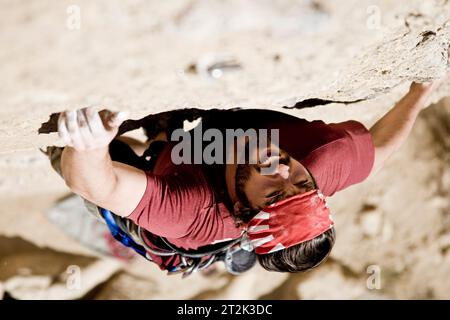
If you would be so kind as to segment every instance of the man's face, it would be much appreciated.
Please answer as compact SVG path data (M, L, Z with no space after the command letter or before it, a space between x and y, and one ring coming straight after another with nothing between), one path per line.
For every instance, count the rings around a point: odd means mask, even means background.
M253 210L259 210L273 203L292 196L301 193L314 189L314 182L312 177L303 165L283 150L277 150L269 159L264 162L253 165L246 164L237 166L236 185L237 193L241 200ZM278 165L273 165L272 161L278 161ZM265 170L269 167L273 169L269 171Z

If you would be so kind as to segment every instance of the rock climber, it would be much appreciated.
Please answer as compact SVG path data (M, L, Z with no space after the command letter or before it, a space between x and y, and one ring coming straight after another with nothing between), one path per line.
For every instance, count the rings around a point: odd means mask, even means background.
M431 93L448 77L428 84L412 83L409 92L369 129L356 120L327 124L320 120L309 121L279 112L264 110L217 110L203 113L200 123L204 134L197 134L202 139L200 147L196 146L197 127L189 131L191 148L181 150L180 128L167 128L158 139L150 144L117 136L119 127L126 118L124 112L98 112L93 108L62 112L58 120L58 132L65 145L60 155L60 171L68 187L101 211L106 210L123 222L122 226L128 234L140 229L142 238L132 238L151 249L158 250L161 246L185 252L201 252L203 247L245 239L237 244L250 247L234 260L236 273L249 269L256 259L266 270L282 272L301 272L316 267L327 258L335 242L335 229L326 198L341 190L363 181L381 169L391 155L402 146ZM149 251L147 255L163 269L176 270L184 255L157 255ZM254 129L258 136L261 129L277 132L277 138L269 137L264 145L251 145L248 129ZM213 148L204 141L226 135L229 129L241 129L245 134L233 136L232 142ZM222 155L226 160L211 162L205 155L216 160ZM201 161L186 161L200 154Z

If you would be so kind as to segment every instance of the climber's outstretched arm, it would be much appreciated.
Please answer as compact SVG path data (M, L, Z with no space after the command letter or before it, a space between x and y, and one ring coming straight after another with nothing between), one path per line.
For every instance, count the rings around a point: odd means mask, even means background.
M146 176L143 171L127 165L112 161L108 148L109 144L117 134L118 128L124 119L123 113L107 113L100 114L91 108L61 113L58 123L58 132L67 146L62 155L61 164L62 174L68 187L75 193L103 208L113 211L117 215L125 216L130 214L138 204L146 188Z
M409 92L387 113L372 126L370 130L375 148L375 162L371 174L375 173L383 166L385 162L394 152L400 148L410 133L416 119L421 110L425 107L425 103L430 94L445 81L448 79L448 76L430 84L424 84L412 83Z

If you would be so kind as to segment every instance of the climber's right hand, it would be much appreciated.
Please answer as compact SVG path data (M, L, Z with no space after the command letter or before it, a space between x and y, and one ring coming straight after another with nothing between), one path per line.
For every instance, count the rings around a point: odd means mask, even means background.
M58 132L60 137L66 145L79 151L99 149L107 147L117 134L119 126L123 123L127 116L125 112L115 112L107 111L97 112L92 106L74 111L66 111L61 113L58 120Z
M446 74L441 78L433 81L431 82L421 83L413 82L410 87L410 91L417 92L418 92L423 95L429 95L432 93L442 85L448 82L450 78L450 70L447 70ZM447 54L448 54L448 64L450 64L450 49Z

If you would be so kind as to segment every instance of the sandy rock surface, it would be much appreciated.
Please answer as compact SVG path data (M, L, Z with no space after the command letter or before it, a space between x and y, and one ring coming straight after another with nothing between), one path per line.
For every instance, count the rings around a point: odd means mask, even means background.
M304 275L270 274L260 268L240 277L227 276L221 268L211 276L195 275L186 279L165 276L158 268L140 259L125 263L103 258L68 237L47 219L46 211L57 200L69 191L37 148L60 143L55 133L38 135L38 130L51 114L90 105L128 111L132 120L146 115L183 108L263 108L279 110L301 117L332 122L355 119L370 126L404 94L411 81L427 81L441 77L447 69L446 53L450 40L450 4L442 0L416 1L376 1L354 0L338 1L129 1L17 1L9 0L0 3L0 204L0 297L18 298L73 299L78 297L107 299L196 298L278 298L282 299L351 298L450 298L450 144L450 100L441 98L450 95L450 85L444 85L428 103L436 103L422 113L408 141L380 173L363 183L339 193L330 200L336 223L338 240L331 258L324 266ZM206 64L224 57L233 60L235 67L208 73ZM374 289L369 283L378 274L381 286ZM73 274L80 271L81 283Z

